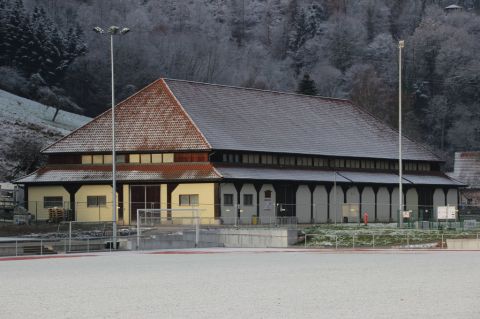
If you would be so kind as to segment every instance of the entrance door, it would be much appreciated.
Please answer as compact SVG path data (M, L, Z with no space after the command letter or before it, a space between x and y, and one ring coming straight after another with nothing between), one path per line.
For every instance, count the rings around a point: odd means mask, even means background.
M296 216L296 209L295 205L296 201L296 193L297 187L292 185L285 184L283 185L275 185L276 196L276 200L278 204L277 211L277 216L282 217L292 217Z
M160 185L131 185L130 188L130 219L132 223L136 222L137 213L137 209L160 209Z

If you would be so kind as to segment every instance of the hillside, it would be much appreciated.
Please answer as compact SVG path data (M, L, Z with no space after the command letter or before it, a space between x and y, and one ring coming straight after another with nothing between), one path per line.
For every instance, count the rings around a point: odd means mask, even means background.
M13 172L18 165L18 161L11 158L13 154L18 154L25 150L24 143L35 144L39 148L45 146L88 122L91 118L80 115L60 110L54 122L52 120L55 113L55 108L51 107L20 97L2 90L0 90L0 136L2 136L0 147L0 180L4 180L11 175L17 175Z

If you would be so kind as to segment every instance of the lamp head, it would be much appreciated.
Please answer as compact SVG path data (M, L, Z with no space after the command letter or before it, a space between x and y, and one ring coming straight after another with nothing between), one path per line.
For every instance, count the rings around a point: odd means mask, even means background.
M101 28L97 26L98 27L94 27L93 30L94 31L97 33L102 34L104 33L104 30Z
M121 29L120 34L124 35L125 34L131 31L129 30L131 29L124 27L126 28L122 28L122 31Z
M118 32L119 28L118 26L110 26L108 30L109 33L113 35L114 35Z

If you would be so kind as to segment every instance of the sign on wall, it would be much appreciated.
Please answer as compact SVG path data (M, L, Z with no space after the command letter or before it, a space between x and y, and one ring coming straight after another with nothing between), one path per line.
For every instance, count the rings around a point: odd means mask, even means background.
M442 219L449 220L451 219L456 220L456 213L457 211L455 206L439 206L437 209L437 219Z

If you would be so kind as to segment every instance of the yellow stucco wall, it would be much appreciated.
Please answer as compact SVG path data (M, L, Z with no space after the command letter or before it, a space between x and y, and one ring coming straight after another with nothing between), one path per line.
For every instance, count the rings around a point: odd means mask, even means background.
M44 197L49 196L63 196L64 208L70 208L69 206L70 196L63 186L29 186L28 190L29 212L33 214L38 220L47 220L49 217L48 212L48 208L44 208Z
M104 221L112 221L112 187L108 185L82 185L75 195L76 209L76 220L81 222ZM100 207L87 207L87 196L106 196L106 206ZM118 219L118 210L117 212L117 221ZM117 202L118 200L118 192L117 194Z
M198 206L201 219L201 223L206 224L210 223L214 223L214 194L215 190L214 183L197 183L193 184L179 184L172 193L172 202L171 209L183 209L190 208L190 206L179 206L179 195L190 195L199 194L199 206ZM172 212L172 217L192 217L192 212L176 212Z
M166 209L167 207L167 184L161 184L160 187L161 187L160 196L160 208L162 209Z
M130 196L129 185L125 184L124 186L123 184L123 224L125 225L129 225L130 223Z

